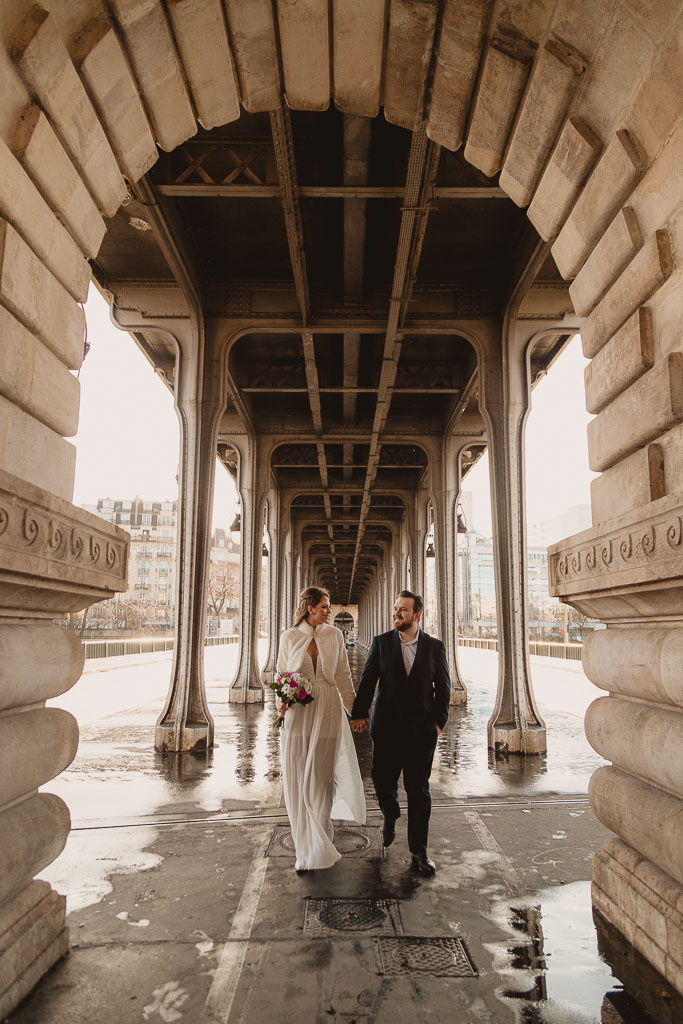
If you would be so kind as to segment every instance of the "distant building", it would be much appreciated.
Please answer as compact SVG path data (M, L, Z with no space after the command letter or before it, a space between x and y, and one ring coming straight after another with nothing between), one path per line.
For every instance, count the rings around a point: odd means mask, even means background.
M496 596L493 551L493 541L473 529L469 529L467 534L458 536L458 596L460 627L477 634L495 632L496 614Z
M240 571L240 545L232 539L232 535L224 528L217 528L211 538L209 581L209 614L208 629L210 634L232 634L236 629L236 622L239 605Z
M133 500L104 498L98 499L97 506L83 506L107 522L117 525L129 533L131 539L128 566L128 591L109 601L93 606L89 612L89 621L96 627L98 619L126 628L142 628L153 625L159 628L172 628L174 620L175 596L177 505L175 501L149 501L136 496Z
M151 627L172 630L175 617L177 538L177 503L173 501L149 501L136 496L133 500L100 498L96 505L83 505L84 509L125 530L131 536L128 566L128 591L108 601L94 605L88 610L88 621L94 627L105 625L123 629L142 629ZM219 619L230 616L230 624L223 628L221 622L217 622L213 631L232 632L235 611L239 598L239 585L235 599L234 579L239 579L240 549L227 530L217 529L211 540L210 564L219 568L213 572L214 579L218 577L217 589L225 589ZM226 582L219 582L222 575Z
M460 535L458 539L458 602L459 630L466 635L485 636L495 636L497 631L496 616L496 594L493 552L493 541L475 530L468 530L467 535ZM548 636L555 633L558 640L564 629L563 609L561 603L549 595L547 546L543 545L533 546L527 545L527 620L530 638ZM580 522L581 513L574 513L573 522ZM550 522L550 529L557 528ZM577 613L571 613L575 619Z
M527 526L527 543L530 548L546 548L550 545L590 528L592 524L591 511L590 505L572 505L562 514Z

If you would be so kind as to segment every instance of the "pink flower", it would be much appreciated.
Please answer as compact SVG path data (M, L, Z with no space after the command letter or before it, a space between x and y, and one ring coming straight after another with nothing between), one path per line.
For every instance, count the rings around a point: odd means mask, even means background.
M299 700L303 700L305 699L307 695L307 691L302 687L301 687L298 692L298 696Z

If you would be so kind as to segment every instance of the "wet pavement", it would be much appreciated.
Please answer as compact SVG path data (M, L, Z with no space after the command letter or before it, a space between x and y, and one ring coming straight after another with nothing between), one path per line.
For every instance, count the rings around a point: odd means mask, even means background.
M593 816L585 796L589 775L602 762L583 737L582 714L597 694L576 664L532 658L534 685L548 731L549 753L543 758L496 760L486 750L486 725L495 696L497 654L461 648L460 665L471 695L466 709L454 709L440 740L432 778L433 809L429 849L439 868L434 880L412 874L402 818L390 850L381 848L381 819L369 778L371 750L368 736L355 737L368 798L368 825L338 828L335 839L344 858L330 870L297 876L282 798L278 735L272 728L272 695L268 690L265 707L228 705L226 688L235 670L237 650L231 646L206 649L207 696L216 727L216 748L204 755L160 755L153 750L153 728L169 681L169 655L149 655L90 664L75 689L52 703L73 711L81 724L81 746L72 767L45 788L65 798L75 825L63 855L41 875L67 896L72 949L9 1019L14 1024L108 1024L144 1021L195 1024L254 1024L264 1022L425 1022L430 1021L637 1024L683 1020L680 998L602 922L593 922L590 898L591 858L607 834ZM364 648L351 652L355 674L363 663Z

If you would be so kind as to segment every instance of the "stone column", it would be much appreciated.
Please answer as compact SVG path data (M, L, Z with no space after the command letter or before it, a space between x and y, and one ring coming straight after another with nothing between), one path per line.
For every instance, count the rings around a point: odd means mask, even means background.
M270 490L268 500L268 522L267 526L270 540L269 565L269 647L267 660L263 671L264 679L270 680L275 672L280 632L281 593L283 582L281 543L280 503L278 493Z
M499 672L498 690L494 710L488 724L488 747L513 753L538 754L546 751L546 730L533 696L528 653L524 466L523 433L529 406L529 384L525 349L516 343L514 322L505 321L500 334L490 332L481 359L481 409L487 421L487 435L489 443L498 636Z
M589 788L590 805L601 822L614 833L593 860L593 905L677 988L683 992L683 770L683 353L679 350L683 273L672 257L672 238L679 238L683 204L679 178L676 202L673 189L652 206L646 179L632 198L637 240L636 252L625 249L622 272L605 257L613 250L600 242L570 288L578 308L588 315L581 332L584 353L593 359L586 371L586 408L596 415L587 428L590 467L601 474L591 484L593 528L549 548L550 591L585 614L601 619L608 628L593 633L584 646L583 664L588 678L605 693L588 708L585 731L594 749L611 763L594 773ZM601 299L596 282L609 289ZM647 225L658 229L648 236Z
M246 436L231 441L240 453L239 478L238 486L241 505L241 553L240 654L237 675L230 688L229 699L230 703L262 703L264 698L258 659L258 622L260 571L262 543L263 512L265 493L265 471L259 464L258 442L256 438Z
M445 455L438 469L443 485L434 489L436 567L436 578L438 597L438 614L440 638L444 641L451 678L451 705L458 706L467 703L467 690L460 673L457 652L457 600L456 519L457 493L454 486L457 475L457 457L453 457L450 444L445 439L444 444Z
M0 1018L4 1019L68 948L64 900L46 883L31 880L62 851L70 828L69 811L59 797L37 791L72 762L79 732L73 718L61 710L44 708L46 700L67 691L81 675L84 650L72 632L51 622L126 589L128 535L72 505L76 448L67 441L78 429L79 384L75 374L84 359L84 312L90 275L87 258L95 258L106 228L102 213L113 217L127 188L51 18L41 15L18 26L15 15L3 20L2 126L0 144ZM56 74L68 99L68 118L78 109L78 135L60 132L60 110L55 110L49 123L40 105L53 87ZM83 149L95 138L97 155L88 166L90 192L81 177ZM21 29L12 40L8 27ZM42 56L50 52L49 71Z
M421 493L416 498L414 514L414 527L412 537L411 562L412 591L424 597L425 587L425 549L427 533L427 496Z
M62 852L70 829L69 810L59 797L38 790L71 764L78 745L78 724L66 711L45 707L45 701L68 691L81 675L85 652L76 633L51 621L127 589L127 534L31 483L0 469L0 836L0 1017L4 1018L68 949L68 930L65 925L65 898L57 894L47 882L32 879Z
M280 633L290 626L294 602L294 589L295 585L294 572L294 560L292 546L292 531L287 501L281 499L280 504L279 545L279 557L278 562L280 579L279 596L280 594L278 631L277 638L278 644Z
M222 411L220 361L215 357L210 340L206 339L201 318L195 317L191 340L180 347L175 374L175 399L180 421L180 460L176 614L176 637L169 693L155 730L155 748L160 751L201 751L213 746L213 721L207 706L204 678L204 642L206 627L208 575L211 537L211 521L219 418Z

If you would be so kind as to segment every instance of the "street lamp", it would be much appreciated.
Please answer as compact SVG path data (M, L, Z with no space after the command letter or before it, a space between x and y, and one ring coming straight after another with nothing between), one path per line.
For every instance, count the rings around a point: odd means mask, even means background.
M241 519L240 512L237 510L233 521L229 528L231 538L234 544L239 544L241 533Z

